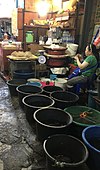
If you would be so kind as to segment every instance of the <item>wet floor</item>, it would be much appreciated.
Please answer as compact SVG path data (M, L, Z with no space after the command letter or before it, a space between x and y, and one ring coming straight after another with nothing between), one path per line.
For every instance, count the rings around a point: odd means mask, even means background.
M0 78L0 170L39 170L37 169L44 170L45 168L45 157L43 151L42 145L38 140L37 142L36 136L34 132L34 129L31 128L27 121L25 117L25 114L21 108L19 107L18 98L16 97L11 98L8 88L8 87L4 81Z
M10 93L8 87L2 78L0 78L0 170L44 170L46 169L46 165L45 156L42 145L37 139L35 133L35 126L34 124L33 128L29 125L26 119L25 114L19 105L18 98L16 97L12 97L11 99ZM88 170L87 166L83 166L85 167L81 170Z

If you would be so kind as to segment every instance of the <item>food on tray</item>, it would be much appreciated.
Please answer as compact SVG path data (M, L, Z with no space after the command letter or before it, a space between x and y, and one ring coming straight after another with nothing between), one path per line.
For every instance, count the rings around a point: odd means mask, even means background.
M17 51L19 52L15 51L10 54L13 56L20 57L24 57L24 52L22 51Z
M6 49L11 49L9 48L14 49L12 48L16 49L16 46L11 44L8 44L4 45L3 43L3 48Z
M28 56L28 58L32 57L33 54L29 51L26 51L24 54L27 59Z
M46 49L59 50L66 50L66 47L61 46L54 44L49 45L51 46L44 46L45 50Z
M38 58L38 57L34 55L29 51L24 52L22 51L15 51L11 53L12 54L6 57L13 60L33 60Z
M17 51L15 51L10 54L13 56L17 56Z

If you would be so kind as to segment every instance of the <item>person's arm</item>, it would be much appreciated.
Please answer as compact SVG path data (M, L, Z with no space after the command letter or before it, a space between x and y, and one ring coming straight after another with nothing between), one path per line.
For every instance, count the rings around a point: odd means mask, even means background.
M74 57L76 59L78 67L81 69L87 68L86 67L90 64L88 62L84 61L81 63L80 60L80 55L79 54Z

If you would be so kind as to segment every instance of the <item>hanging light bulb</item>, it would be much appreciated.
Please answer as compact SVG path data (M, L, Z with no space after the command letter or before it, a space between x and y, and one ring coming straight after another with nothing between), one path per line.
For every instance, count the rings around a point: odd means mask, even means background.
M42 0L40 1L36 4L36 8L38 13L40 16L44 16L47 15L47 14L49 10L50 5L49 4L46 0Z

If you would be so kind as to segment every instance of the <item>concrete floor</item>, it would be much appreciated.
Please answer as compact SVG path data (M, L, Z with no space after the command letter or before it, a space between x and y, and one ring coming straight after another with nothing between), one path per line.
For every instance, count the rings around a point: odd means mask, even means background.
M19 107L18 98L16 97L11 98L8 88L8 87L4 81L0 78L0 170L33 170L31 169L37 170L39 169L44 170L45 168L45 158L43 152L42 146L40 142L36 141L36 136L33 129L31 128L26 119L23 110Z
M45 170L46 168L45 154L44 154L42 145L36 138L36 136L34 130L35 126L32 130L25 117L25 113L23 111L20 107L18 102L18 98L16 97L11 98L8 87L1 77L0 80L0 170ZM85 164L81 170L89 170Z

